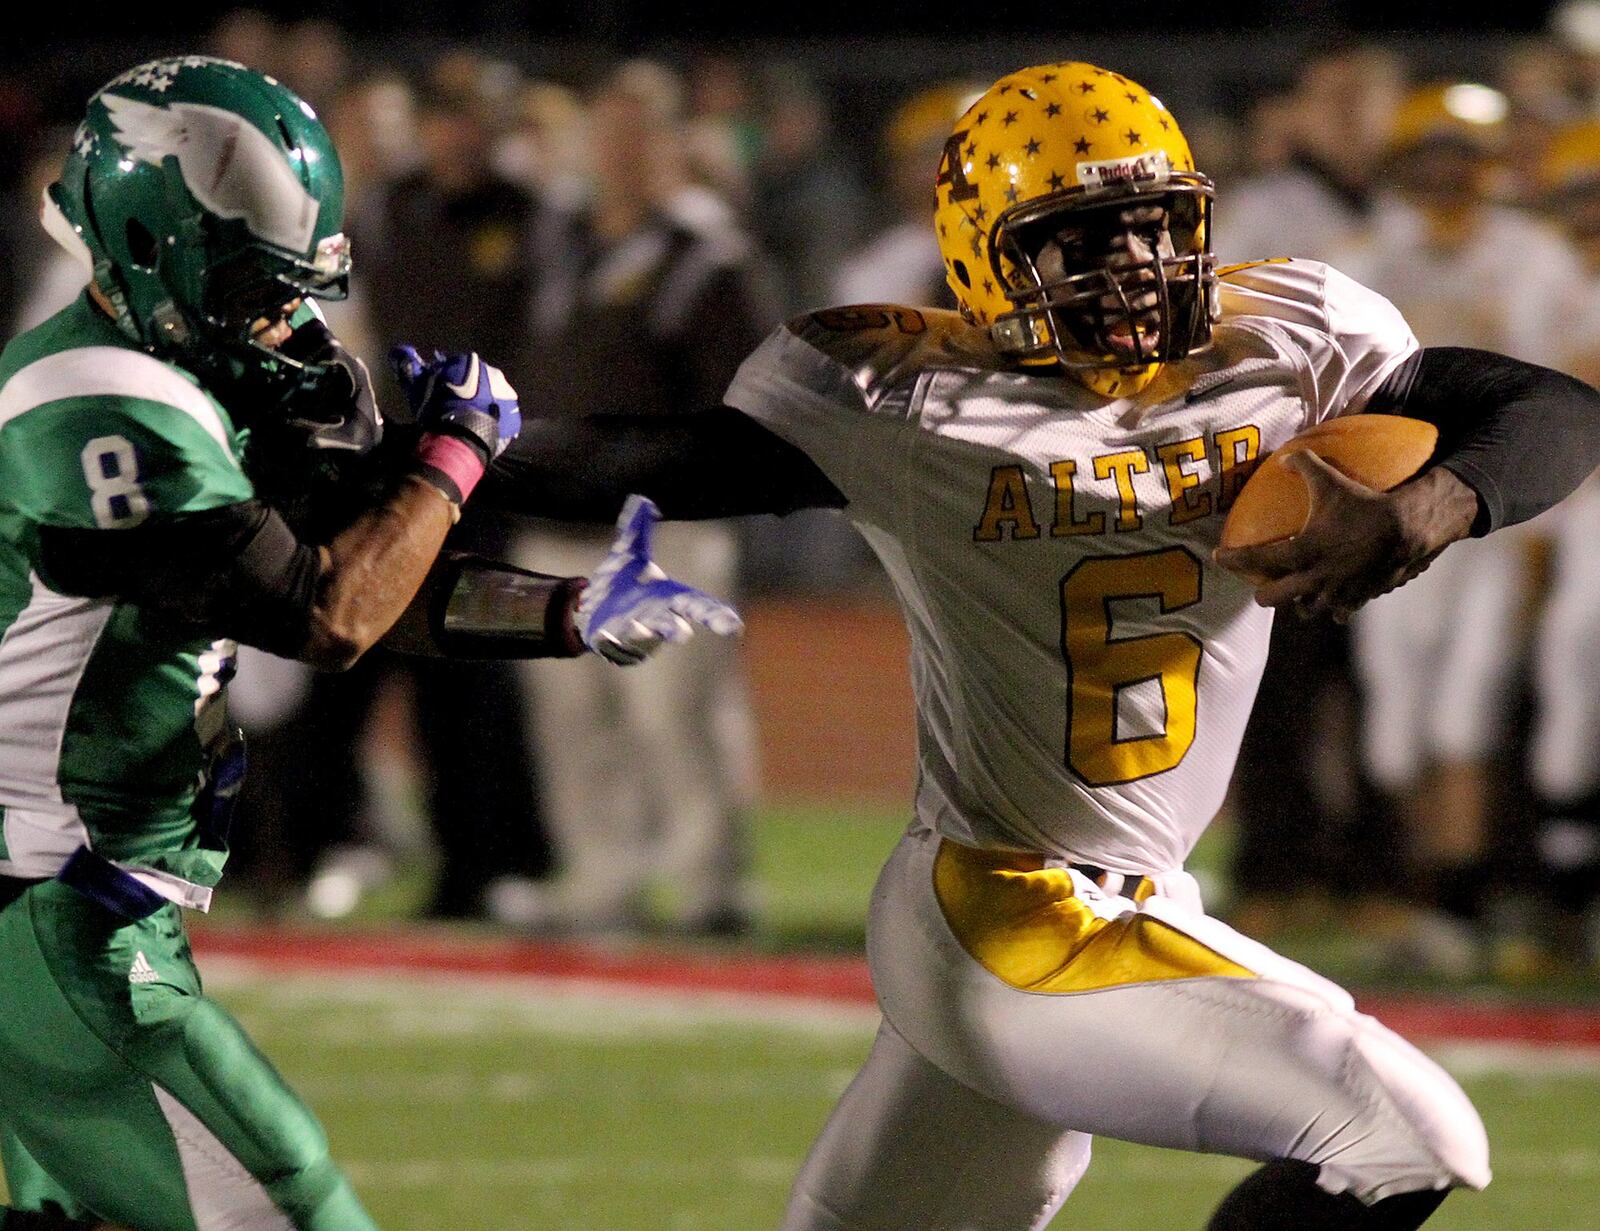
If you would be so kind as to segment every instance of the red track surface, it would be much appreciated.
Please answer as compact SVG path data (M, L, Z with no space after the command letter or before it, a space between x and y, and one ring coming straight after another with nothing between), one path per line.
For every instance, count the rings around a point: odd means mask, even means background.
M868 1005L873 997L864 961L858 958L782 956L665 948L621 950L575 944L471 937L414 931L326 931L210 926L192 929L198 958L231 958L273 969L327 973L423 973L469 975L514 981L521 978L568 979L683 992L725 993ZM1423 1041L1474 1041L1600 1047L1600 1007L1546 1005L1385 993L1358 997L1361 1007L1407 1037Z

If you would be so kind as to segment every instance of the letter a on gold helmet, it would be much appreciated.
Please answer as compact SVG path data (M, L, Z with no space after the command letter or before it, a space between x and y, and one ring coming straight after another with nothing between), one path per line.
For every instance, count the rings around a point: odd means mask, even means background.
M1175 120L1158 99L1126 77L1086 63L1064 62L1019 70L999 80L965 112L947 141L937 176L935 224L948 280L965 315L988 329L998 349L1027 363L1059 363L1105 397L1130 396L1151 381L1162 364L1206 348L1216 314L1214 260L1210 250L1211 180L1195 171L1190 149Z

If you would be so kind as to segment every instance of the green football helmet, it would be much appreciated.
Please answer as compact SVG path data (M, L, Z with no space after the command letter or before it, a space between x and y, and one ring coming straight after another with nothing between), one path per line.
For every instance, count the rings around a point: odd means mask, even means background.
M116 77L91 98L59 180L46 189L42 220L53 237L88 266L122 330L150 351L204 375L257 386L264 381L289 388L304 378L306 365L254 340L252 326L262 318L276 320L285 304L299 297L341 298L347 291L351 255L342 228L344 201L342 169L328 134L310 106L274 79L229 61L199 55L153 60Z

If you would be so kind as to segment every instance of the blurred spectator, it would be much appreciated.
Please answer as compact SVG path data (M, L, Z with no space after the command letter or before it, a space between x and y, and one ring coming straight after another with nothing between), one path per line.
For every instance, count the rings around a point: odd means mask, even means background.
M1233 786L1237 821L1231 871L1237 898L1229 916L1240 929L1261 938L1325 917L1331 901L1362 894L1367 917L1386 913L1384 898L1394 887L1384 882L1390 836L1363 797L1356 746L1356 706L1347 629L1328 621L1285 618L1274 621L1269 657L1242 744ZM1393 56L1371 47L1345 47L1321 54L1308 63L1285 106L1268 98L1254 113L1259 174L1218 195L1214 243L1224 263L1291 255L1340 264L1343 252L1369 222L1375 163L1399 92L1400 68ZM1275 870L1285 865L1297 869L1291 885Z
M1547 40L1534 40L1515 47L1503 60L1497 82L1507 101L1504 156L1508 197L1520 201L1529 201L1537 190L1543 151L1555 129L1578 118L1581 112L1575 59L1567 49Z
M526 710L520 674L512 663L412 660L375 651L349 674L315 677L305 705L282 725L290 746L279 754L297 767L278 805L262 804L263 811L291 817L305 803L295 848L345 857L328 842L356 832L362 733L388 673L403 672L411 680L424 759L432 762L428 809L441 857L429 914L438 918L482 915L486 889L500 877L543 875L550 865L526 739L505 738L520 731ZM364 230L354 238L372 333L383 347L399 340L448 351L476 349L503 365L515 384L527 386L514 366L527 327L530 197L493 171L480 97L459 91L453 59L423 90L417 119L424 159L421 167L388 185L355 220ZM450 545L503 557L508 546L499 532L475 519L469 509ZM375 367L391 417L404 409L384 364ZM295 827L270 815L260 822L269 829Z
M1397 58L1373 46L1346 47L1320 55L1305 66L1295 91L1289 123L1287 164L1235 186L1218 205L1216 245L1221 263L1290 255L1330 261L1367 220L1371 204L1372 174L1404 78ZM1270 126L1287 118L1270 108L1258 117Z
M1410 957L1454 974L1476 973L1487 956L1478 927L1488 886L1489 820L1497 804L1491 769L1505 745L1515 676L1524 646L1521 615L1529 603L1529 535L1534 529L1462 542L1414 581L1364 607L1353 622L1357 660L1366 696L1365 750L1367 766L1406 820L1416 887L1427 911L1407 922ZM1414 90L1398 110L1384 165L1389 186L1369 236L1349 258L1347 271L1392 299L1426 346L1477 346L1548 364L1564 307L1572 301L1575 254L1552 229L1521 211L1500 205L1507 100L1499 92L1473 83L1441 83Z
M934 176L944 147L956 123L985 87L965 82L947 82L920 91L899 105L881 134L887 183L892 209L889 221L843 262L834 277L832 302L844 304L871 302L901 303L953 308L956 300L949 288L933 226Z
M1600 478L1593 478L1556 509L1548 593L1536 630L1533 653L1536 708L1529 746L1529 775L1536 794L1538 823L1536 846L1542 871L1541 883L1556 914L1554 953L1600 965L1600 696L1600 528ZM1544 152L1540 167L1540 203L1582 256L1581 291L1560 318L1552 364L1591 383L1600 382L1600 121L1587 120L1559 129Z
M492 139L480 97L461 81L452 58L425 86L417 105L417 131L423 164L389 185L376 216L361 220L369 229L353 241L363 245L362 264L376 334L385 345L402 339L441 349L476 349L500 364L519 389L528 374L516 367L528 326L530 250L527 245L535 202L524 189L500 176L492 163ZM389 403L399 398L391 383Z
M282 34L277 22L260 10L249 8L236 8L225 13L210 32L207 49L210 54L246 65L266 73L277 74L282 68L280 56Z
M294 23L283 36L279 76L298 94L320 112L328 109L346 88L350 71L350 55L344 31L330 20L311 18Z
M44 190L59 176L73 137L70 129L56 129L43 134L23 176L18 198L7 212L4 228L4 252L11 271L13 306L9 331L14 334L29 330L71 303L83 290L90 276L90 269L47 236L38 219Z
M1558 44L1570 54L1575 86L1580 106L1579 119L1600 116L1600 0L1566 0L1550 10L1549 31Z
M800 71L791 68L769 72L765 97L764 143L752 173L750 221L765 250L777 260L784 282L786 315L831 305L830 286L840 262L865 230L870 203L850 164L841 155L841 143L831 127L824 100Z
M526 189L546 205L563 210L579 210L588 193L587 122L582 101L575 92L555 82L535 81L523 84L518 93L513 120L495 149L495 165L500 174Z
M720 54L697 56L689 66L681 146L688 179L708 186L738 214L748 216L751 203L752 177L765 140L752 79L744 65L732 57Z
M1300 103L1293 93L1270 93L1257 99L1251 106L1244 153L1248 172L1261 176L1283 171L1294 161L1298 142L1296 129Z
M690 412L717 405L740 360L765 336L780 314L752 243L732 224L730 212L689 181L679 81L660 65L631 61L610 74L591 103L594 199L581 213L545 208L538 222L536 314L522 364L524 413L570 415L609 411L652 414ZM501 896L505 912L539 928L626 929L642 925L659 893L673 925L691 933L729 933L746 926L744 827L751 801L753 741L738 646L721 638L698 637L675 653L624 671L598 660L526 665L537 714L552 822L565 874L557 886ZM724 523L668 523L658 529L655 556L672 576L722 595L731 591L737 566L733 529ZM539 523L520 546L520 562L545 572L585 573L605 554L610 528Z

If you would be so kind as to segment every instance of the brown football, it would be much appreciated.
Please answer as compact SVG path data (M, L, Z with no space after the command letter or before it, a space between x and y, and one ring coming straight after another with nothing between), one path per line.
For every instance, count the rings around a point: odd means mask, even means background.
M1300 532L1310 513L1309 489L1301 476L1285 464L1289 454L1311 449L1340 472L1376 490L1388 491L1418 472L1431 458L1439 435L1434 425L1417 419L1381 414L1364 414L1327 420L1297 435L1261 461L1238 494L1223 524L1221 546L1230 548L1268 544Z

